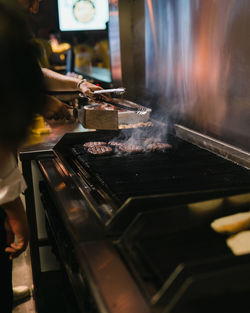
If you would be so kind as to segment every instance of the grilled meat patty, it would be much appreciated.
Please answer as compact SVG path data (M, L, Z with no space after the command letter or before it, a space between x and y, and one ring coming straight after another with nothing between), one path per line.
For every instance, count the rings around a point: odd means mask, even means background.
M93 146L88 148L87 151L89 154L94 155L108 155L112 154L113 151L111 147L105 146L100 146L96 145L98 146Z
M124 153L131 153L129 154L140 153L144 151L144 150L143 146L132 144L123 144L118 147L119 151L123 152Z
M109 145L112 147L118 147L122 145L123 143L122 142L114 141L109 141L108 144Z
M161 151L163 152L172 148L172 146L170 144L166 143L159 142L155 142L155 143L148 144L146 147L147 152L148 151L153 151L151 152L157 151Z
M98 146L104 146L108 143L104 142L95 141L91 142L87 142L83 144L84 149L85 148L88 148Z

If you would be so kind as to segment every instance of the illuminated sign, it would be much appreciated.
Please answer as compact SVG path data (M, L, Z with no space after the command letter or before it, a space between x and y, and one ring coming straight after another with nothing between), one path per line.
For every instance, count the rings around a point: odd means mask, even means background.
M109 19L109 7L108 0L58 0L59 26L60 30L63 31L91 30L99 30L106 29L106 24Z

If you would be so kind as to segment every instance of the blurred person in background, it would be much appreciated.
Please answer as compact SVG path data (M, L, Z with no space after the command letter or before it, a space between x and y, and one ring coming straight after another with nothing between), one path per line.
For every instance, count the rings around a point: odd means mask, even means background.
M26 137L29 128L32 124L35 113L42 114L46 108L44 92L45 88L43 75L36 58L33 47L30 42L25 20L19 5L16 1L0 0L0 19L1 23L0 32L0 66L1 70L0 81L0 92L1 96L0 103L0 265L0 277L1 291L0 296L1 312L6 313L12 312L12 302L13 298L12 285L12 260L21 254L26 248L28 243L29 233L25 210L20 197L21 193L26 189L26 185L22 175L17 165L16 154L18 147Z
M102 88L86 81L87 80L77 78L77 77L68 76L58 73L47 68L41 67L43 73L47 91L79 91L88 96L92 98L94 96L93 92ZM46 97L49 108L48 112L44 112L44 116L47 118L51 118L55 115L59 118L65 117L69 119L70 118L70 114L67 109L69 107L54 96L47 95ZM21 4L25 10L31 14L37 14L39 11L39 3L43 0L18 0ZM34 37L31 31L31 38Z
M9 52L1 48L0 53L4 68L3 74L1 78L0 87L3 91L2 95L0 116L3 120L0 127L0 201L1 208L0 213L1 241L0 246L1 252L0 263L4 264L5 271L1 278L5 291L2 295L4 303L10 303L6 312L11 312L13 294L15 300L27 299L30 293L29 286L15 286L12 290L12 277L11 273L12 264L11 260L26 249L28 240L28 228L24 208L19 195L25 190L26 185L18 168L14 153L18 145L25 136L28 126L32 126L31 123L34 113L43 115L45 118L68 119L71 117L66 104L54 97L45 94L48 91L73 91L78 90L89 96L93 96L93 91L101 88L94 85L74 77L68 77L39 66L39 52L32 39L33 37L27 22L27 12L34 14L38 12L40 0L0 0L0 2L3 6L2 12L4 12L6 5L6 24L10 25L9 28L4 27L5 19L0 18L1 26L0 33L2 34L1 45L8 47L8 36L13 48ZM20 27L8 22L7 17L14 19L17 17ZM38 80L43 83L43 88L38 89ZM23 52L29 46L29 50L25 56ZM25 35L25 45L21 40ZM12 145L9 149L7 142ZM16 236L17 243L13 243ZM7 55L9 55L8 62L6 60ZM32 49L32 57L28 58L31 53ZM1 142L2 141L6 140L6 144ZM15 32L15 37L11 31Z

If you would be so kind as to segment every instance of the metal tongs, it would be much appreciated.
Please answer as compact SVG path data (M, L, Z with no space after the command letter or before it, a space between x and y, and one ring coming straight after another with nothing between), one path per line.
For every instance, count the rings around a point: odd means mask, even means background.
M94 91L93 94L98 98L104 103L110 104L122 109L133 111L139 115L143 115L147 113L147 108L137 104L135 106L131 106L125 102L121 102L121 103L117 102L118 99L114 99L107 94L114 93L117 95L125 93L125 88L119 87L121 88L109 89L103 89ZM47 91L47 94L59 96L59 99L62 101L71 100L77 98L85 98L91 101L95 100L91 97L87 96L81 92L77 91Z
M62 98L62 99L75 98L79 98L77 97L84 98L89 98L80 91L79 90L71 91L63 90L65 91L46 91L46 94L51 95L58 96ZM97 96L100 95L100 97L103 93L103 95L107 94L112 93L116 95L121 95L125 93L126 89L122 87L118 88L110 89L103 89L94 91L93 94Z
M142 106L137 104L134 106L133 107L129 105L125 102L126 103L120 103L111 98L112 99L102 99L102 102L105 103L110 104L119 108L124 109L130 111L134 111L136 114L143 115L147 113L147 108L146 108Z
M125 102L127 101L119 101L119 99L115 99L108 95L111 93L113 93L117 95L121 95L125 93L126 89L122 87L119 88L111 89L103 89L95 91L94 90L94 95L98 97L99 95L100 97L99 99L104 103L110 104L117 107L121 109L124 109L129 111L133 111L138 114L141 115L143 115L147 113L147 108L137 104L135 104L132 106Z
M98 95L110 93L113 93L117 95L121 95L125 93L126 89L121 87L122 88L107 89L103 89L94 91L94 95Z

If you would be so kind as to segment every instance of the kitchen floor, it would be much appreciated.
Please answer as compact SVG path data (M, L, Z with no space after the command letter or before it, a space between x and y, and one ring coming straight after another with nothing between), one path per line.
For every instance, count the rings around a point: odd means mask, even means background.
M12 276L13 286L17 286L24 285L29 287L31 292L31 296L17 303L14 303L13 313L37 313L34 300L32 293L33 287L32 271L31 267L30 254L29 245L28 248L18 257L13 260L13 269ZM21 198L25 207L25 202L24 197L22 194ZM20 162L19 165L20 167Z
M13 313L36 313L35 304L34 299L32 293L32 285L33 283L32 278L32 274L30 261L29 248L27 248L25 252L20 255L19 257L14 259L13 264L13 286L16 286L25 285L29 287L31 291L31 296L25 299L24 300L14 304Z
M63 275L62 275L61 271L57 271L53 272L47 272L44 281L43 295L44 303L44 309L41 313L79 313L75 303L72 302L71 295L65 287L66 282ZM35 306L35 303L32 292L33 288L32 272L30 260L29 248L17 258L13 262L13 286L17 286L24 285L29 287L31 291L31 296L18 303L14 303L13 313L37 313Z

